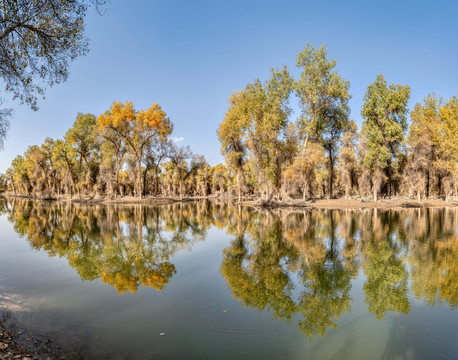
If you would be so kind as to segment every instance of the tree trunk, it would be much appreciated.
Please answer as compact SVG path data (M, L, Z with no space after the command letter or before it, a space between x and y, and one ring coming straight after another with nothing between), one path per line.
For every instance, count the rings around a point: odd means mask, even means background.
M334 160L332 154L332 149L329 149L329 188L328 199L332 199L333 197L333 176L334 164Z
M138 158L137 161L138 161L137 170L137 192L136 196L140 198L142 198L142 184L141 167L141 162Z
M428 169L427 174L426 191L426 197L429 198L430 194L430 172Z
M241 175L242 177L241 172L243 170L239 169L238 172L237 180L238 184L238 202L241 202L242 200L242 192Z
M146 197L146 182L147 172L148 172L146 168L145 171L143 175L143 181L142 179L143 183L143 197Z
M116 158L115 171L115 183L114 194L115 200L118 194L119 188L119 173L120 161L117 156Z
M305 155L305 152L307 144L309 139L309 135L310 133L308 132L305 140L304 141L302 148L302 156L304 159Z

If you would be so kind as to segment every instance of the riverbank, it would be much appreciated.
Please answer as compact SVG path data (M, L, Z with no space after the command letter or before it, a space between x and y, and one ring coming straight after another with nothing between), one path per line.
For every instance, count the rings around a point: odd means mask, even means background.
M386 209L427 208L445 208L458 207L458 199L453 198L446 202L441 199L425 199L420 201L404 197L377 200L377 202L360 198L358 199L347 199L343 198L333 199L317 199L304 201L300 200L290 200L285 202L273 200L265 201L261 199L246 198L239 202L237 197L225 196L202 196L186 197L182 199L178 197L154 197L150 196L143 198L139 198L131 196L122 196L115 198L93 197L85 196L71 198L67 196L51 197L42 197L22 195L16 195L9 193L5 193L1 196L37 200L56 201L89 204L133 204L156 205L190 202L201 200L220 201L231 202L238 205L268 208L299 208L322 209L365 209L369 208Z
M446 201L439 199L427 199L419 201L407 198L383 199L376 202L371 200L355 199L320 199L308 201L293 201L284 203L272 201L267 202L256 200L258 201L246 201L242 203L243 205L264 207L271 208L295 208L302 207L314 209L352 209L356 210L365 209L395 209L418 208L449 208L458 207L458 201L454 200Z
M29 351L22 346L16 343L15 339L12 333L8 332L0 321L0 359L5 360L33 360L38 359L33 356Z

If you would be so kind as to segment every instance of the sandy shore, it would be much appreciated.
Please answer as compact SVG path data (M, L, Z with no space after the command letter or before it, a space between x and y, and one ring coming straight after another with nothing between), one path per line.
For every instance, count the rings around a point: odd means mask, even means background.
M272 208L306 208L329 209L364 209L368 208L391 209L416 208L433 208L458 207L458 199L452 199L447 202L440 199L427 199L419 201L412 199L401 197L403 198L381 199L376 202L371 200L353 199L320 199L304 201L298 200L294 200L287 202L270 201L266 202L259 200L249 199L238 202L236 197L218 196L210 196L206 197L202 196L180 198L178 197L152 197L138 198L131 196L121 196L114 199L110 199L99 197L67 197L45 198L4 193L2 196L7 197L13 197L37 200L48 200L88 204L135 204L154 205L169 204L181 202L191 202L206 199L212 201L230 202L244 206L250 206Z
M328 200L324 199L313 200L304 202L298 201L284 204L282 203L269 203L265 205L256 201L248 201L242 203L244 205L271 207L283 207L290 208L301 207L321 209L365 209L369 208L386 209L424 208L435 208L458 207L458 201L454 200L446 201L438 199L427 199L420 201L404 198L398 198L394 199L383 199L376 202L350 199L332 199Z

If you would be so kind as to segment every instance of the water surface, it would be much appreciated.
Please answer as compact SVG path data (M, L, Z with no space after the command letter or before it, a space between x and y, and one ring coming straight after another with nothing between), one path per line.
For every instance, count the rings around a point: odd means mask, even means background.
M19 327L25 327L36 339L51 339L66 351L78 353L89 359L176 359L279 359L447 359L458 358L458 315L458 209L407 209L402 211L288 210L265 211L208 201L158 206L130 205L87 205L31 201L19 199L0 200L0 303L11 311Z

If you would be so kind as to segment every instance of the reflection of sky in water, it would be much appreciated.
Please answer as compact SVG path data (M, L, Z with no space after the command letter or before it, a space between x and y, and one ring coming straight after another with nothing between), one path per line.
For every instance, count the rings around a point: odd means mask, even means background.
M7 309L12 312L16 313L21 312L27 312L32 310L32 308L26 299L19 294L7 293L6 289L0 288L0 308Z

